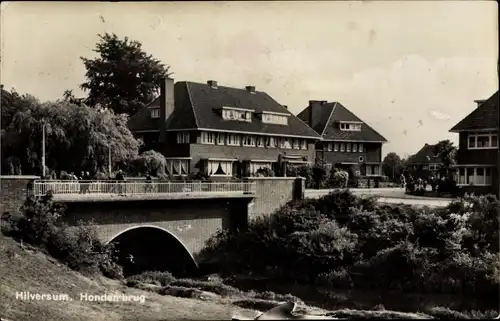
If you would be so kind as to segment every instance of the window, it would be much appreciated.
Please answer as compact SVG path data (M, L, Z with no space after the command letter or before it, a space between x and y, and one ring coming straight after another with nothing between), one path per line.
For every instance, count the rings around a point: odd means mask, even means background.
M257 148L258 147L264 147L264 138L262 136L258 136L256 139Z
M246 135L244 136L243 137L243 146L251 147L255 147L255 137L250 135Z
M468 148L471 149L493 149L498 148L498 139L497 134L493 133L472 133L474 134L469 134L468 139Z
M334 143L334 151L337 152L339 151L339 143Z
M160 116L160 110L157 108L153 109L152 108L150 112L151 118L159 118Z
M352 144L348 143L346 145L346 151L349 152L351 151L351 145Z
M358 144L358 152L363 152L364 147L363 144Z
M367 164L366 167L366 175L369 176L376 176L380 175L380 165L376 164Z
M250 162L249 166L249 170L250 174L256 174L256 172L260 169L268 168L271 169L272 167L272 163L270 162Z
M190 143L190 137L189 132L181 132L177 133L177 143L180 144L186 144Z
M189 173L189 159L167 159L166 162L166 170L167 174L175 176L184 175L188 175Z
M300 149L300 140L298 139L293 139L293 149Z
M247 111L239 109L233 109L225 107L222 110L222 115L223 119L228 120L233 120L246 121L250 122L251 120L251 115L252 115L251 111Z
M283 115L268 113L263 113L262 116L262 122L264 123L282 125L287 125L288 123L288 115Z
M327 151L332 151L332 143L328 142L330 143L326 143L327 145Z
M218 133L217 135L216 142L217 140L217 145L224 145L225 143L225 134L223 133Z
M439 169L439 164L429 164L429 168L431 171L435 171Z
M307 140L306 139L302 139L301 142L301 147L299 147L303 150L307 150L308 148Z
M482 167L474 168L469 168L458 168L456 180L458 185L490 186L492 183L492 172L491 168L480 168Z
M229 160L207 160L205 170L207 175L212 176L232 176L233 165L233 161Z
M344 131L361 131L361 123L353 123L343 122L341 123L340 124L340 129Z
M281 140L280 147L284 149L292 149L292 145L290 139L288 138L281 138Z
M341 143L340 146L340 151L343 152L345 151L345 143Z
M214 144L214 133L208 132L202 132L201 136L201 140L202 144Z
M227 145L234 146L240 146L241 144L241 137L239 135L235 134L229 134L228 136Z
M353 144L352 145L352 152L357 152L357 144L355 143Z
M277 147L277 139L274 137L266 137L266 147L269 148L273 148Z

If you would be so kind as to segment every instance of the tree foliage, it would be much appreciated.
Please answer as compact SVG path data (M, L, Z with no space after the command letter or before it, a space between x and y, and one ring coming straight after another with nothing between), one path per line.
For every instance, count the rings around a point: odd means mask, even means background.
M439 159L443 162L443 170L444 174L449 174L451 166L455 164L456 162L457 147L449 140L442 140L437 143L434 148L435 148L434 152L438 155Z
M91 106L101 105L111 109L116 113L126 113L130 116L143 106L151 101L159 91L161 78L169 75L168 71L170 67L163 64L157 59L143 51L141 43L127 38L121 39L115 34L98 35L100 39L94 50L99 56L92 59L81 57L86 69L86 80L80 87L88 93L87 104Z
M83 170L95 173L104 170L108 163L108 145L111 149L111 156L113 164L119 164L134 158L138 153L139 143L127 128L127 115L115 115L112 111L95 109L84 105L77 105L67 101L47 102L43 103L28 95L19 95L15 92L2 92L2 172L12 174L41 174L42 127L45 123L46 141L46 166L55 171L78 171Z
M403 171L404 169L404 165L403 161L400 157L400 156L393 152L391 152L386 155L382 163L382 168L383 174L393 180L399 177Z

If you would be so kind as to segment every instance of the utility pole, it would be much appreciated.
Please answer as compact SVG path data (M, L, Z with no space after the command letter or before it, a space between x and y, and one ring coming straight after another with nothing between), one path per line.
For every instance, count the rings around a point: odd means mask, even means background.
M45 179L46 175L46 169L45 162L46 164L45 157L46 152L45 149L46 140L45 135L45 120L42 120L42 178Z

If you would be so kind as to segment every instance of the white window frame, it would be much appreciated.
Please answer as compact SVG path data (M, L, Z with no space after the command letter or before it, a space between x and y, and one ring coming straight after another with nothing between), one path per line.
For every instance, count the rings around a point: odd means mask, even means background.
M280 141L280 148L283 149L291 149L293 148L292 143L290 138L281 138Z
M259 147L265 147L265 143L264 138L263 136L257 136L256 139L256 146Z
M227 140L226 143L227 146L241 146L241 136L238 134L228 134Z
M249 164L249 170L250 174L256 174L256 172L260 169L262 169L267 168L272 169L272 163L271 161L267 162L252 162L252 160Z
M263 123L281 125L288 125L288 115L282 114L284 115L279 114L267 113L262 113L262 121Z
M295 149L299 150L300 148L300 139L293 139L292 142L292 148Z
M380 176L381 174L381 165L379 164L366 164L365 166L366 172L366 176Z
M300 143L301 145L300 144L300 149L305 150L309 149L308 148L308 144L306 139L301 139Z
M361 143L359 143L358 146L358 152L364 152L364 145Z
M267 138L266 136L265 147L268 148L275 148L277 147L277 143L278 141L277 137L269 136Z
M345 143L341 143L340 146L340 152L345 152Z
M230 160L207 160L206 162L206 166L205 170L207 175L217 177L231 177L233 174L233 165L234 161ZM214 174L218 169L220 164L221 168L225 169L225 174Z
M467 137L467 143L468 149L474 150L491 149L497 149L498 147L498 137L497 133L493 133L489 132L491 133L469 133ZM488 146L486 147L478 147L478 138L480 138L481 137L488 137ZM496 137L496 144L494 147L493 144L493 137ZM471 138L472 138L474 142L474 143L473 147L471 144Z
M190 159L166 159L166 170L167 174L174 176L185 176L189 175L190 161ZM173 165L177 165L179 170L177 174L173 174L173 169L176 167ZM186 170L184 174L182 172L183 166L182 168L183 162Z
M244 135L243 138L243 146L248 147L255 147L256 145L256 141L255 136L249 135Z
M351 152L351 143L346 143L346 152Z
M189 144L190 142L190 133L188 132L178 132L177 135L177 144Z
M214 133L210 132L202 132L201 135L201 143L204 144L208 144L213 145L215 142L215 137Z
M352 146L352 152L356 153L357 152L357 148L358 144L357 143L353 143Z
M483 167L479 166L477 167L461 167L457 169L456 174L456 180L458 186L492 186L492 175L493 167ZM482 169L484 175L478 175L478 169ZM459 172L463 169L464 176ZM488 170L489 172L489 176L486 175ZM472 182L470 181L472 177Z
M361 123L352 122L341 122L339 128L343 131L361 131Z
M333 143L329 142L327 143L326 144L326 150L328 151L332 151L332 144Z
M217 145L225 145L226 138L226 134L222 133L217 133L216 136L216 141Z
M339 150L339 143L334 143L334 148L332 149L336 152L340 151Z
M150 110L150 114L151 118L156 119L156 118L160 118L160 110L159 108L155 108Z

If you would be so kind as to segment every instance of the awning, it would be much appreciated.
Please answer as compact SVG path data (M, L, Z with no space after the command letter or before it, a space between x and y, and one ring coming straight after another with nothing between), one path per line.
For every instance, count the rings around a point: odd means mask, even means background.
M451 165L452 168L463 168L467 167L471 168L482 167L496 167L496 165L488 164L454 164L456 165Z
M237 159L233 159L219 158L208 158L205 160L212 161L237 161Z
M288 160L285 162L292 164L308 164L312 163L310 161L296 160Z

